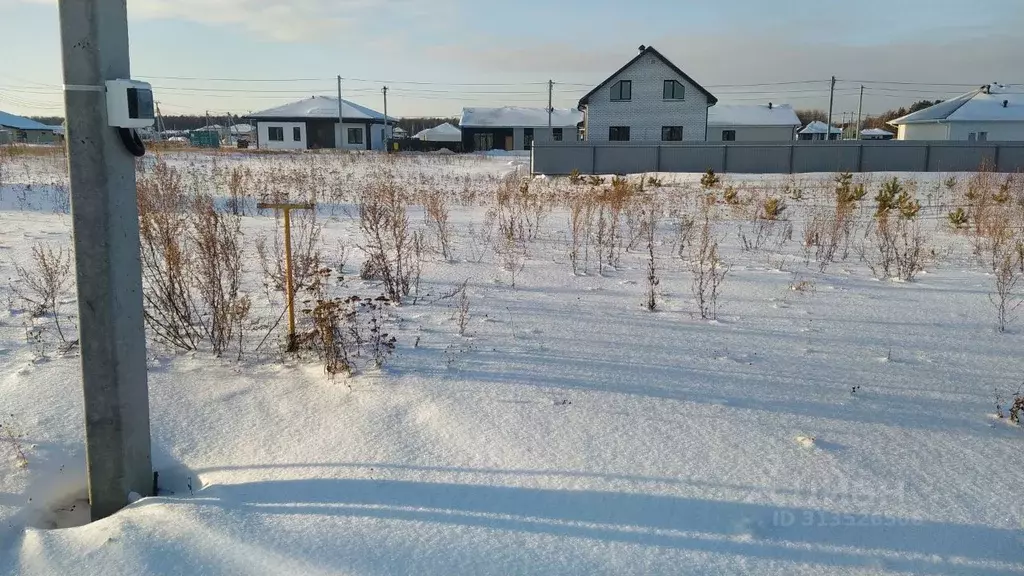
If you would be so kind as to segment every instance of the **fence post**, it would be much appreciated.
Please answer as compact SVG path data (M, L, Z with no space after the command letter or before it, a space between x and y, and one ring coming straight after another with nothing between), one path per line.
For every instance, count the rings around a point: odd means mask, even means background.
M993 167L995 171L1000 172L1001 170L999 169L1001 146L997 144L994 147L994 167ZM1006 171L1009 172L1009 170Z
M661 156L662 146L657 144L656 148L655 171L661 173Z
M864 145L862 141L857 148L859 149L858 153L857 172L863 172L863 167Z
M793 174L794 172L795 153L796 143L789 143L789 174Z
M926 172L930 171L930 165L931 151L932 145L929 141L925 146L925 157L924 166L922 171Z
M723 144L722 147L723 151L722 156L722 166L721 173L728 173L728 152L729 150L728 145Z
M597 173L597 148L596 144L591 144L592 157L592 161L590 173L593 175Z

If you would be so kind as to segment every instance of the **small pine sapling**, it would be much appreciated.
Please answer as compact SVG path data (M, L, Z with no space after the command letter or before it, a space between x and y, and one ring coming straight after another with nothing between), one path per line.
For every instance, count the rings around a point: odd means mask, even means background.
M713 169L708 168L701 179L701 185L706 191L717 187L721 181L720 177L715 173Z

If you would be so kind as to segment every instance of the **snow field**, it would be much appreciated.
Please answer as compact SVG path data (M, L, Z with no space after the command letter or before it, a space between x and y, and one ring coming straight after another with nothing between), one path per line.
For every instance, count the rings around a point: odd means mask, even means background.
M742 194L780 195L798 186L804 199L786 199L794 236L774 254L742 251L737 227L750 228L750 207L716 206L713 220L723 260L732 267L723 284L717 321L701 321L691 293L689 263L674 249L676 217L696 206L700 176L660 175L666 185L655 192L664 203L656 248L659 311L645 312L646 247L637 248L599 276L591 251L587 276L571 274L565 200L582 192L564 180L536 179L530 185L551 206L514 287L483 231L501 176L524 167L518 159L419 155L388 161L397 181L415 193L439 187L448 199L455 232L454 263L431 254L424 263L419 295L389 313L399 348L382 370L330 380L314 360L285 357L276 345L235 360L150 346L150 383L154 461L163 492L98 523L81 525L84 464L78 358L57 354L52 339L42 346L25 344L26 311L0 283L0 414L11 414L30 464L20 469L0 435L0 573L27 574L961 574L1023 573L1022 431L994 418L995 389L1011 394L1021 383L1020 326L996 332L991 276L943 219L955 196L944 189L945 175L899 175L915 181L932 258L915 282L878 281L854 253L821 272L799 244L811 213L830 199L833 175L775 178L722 176ZM171 155L165 161L227 201L226 171L244 169L252 189L317 195L326 257L341 242L350 247L341 294L377 295L379 285L357 278L362 258L355 200L384 161L373 155L233 155ZM0 189L0 275L13 281L12 262L26 263L34 242L69 242L70 218L61 212L59 163L28 157L6 171ZM246 277L260 317L276 317L281 302L265 297L254 254ZM439 299L466 280L471 309L467 336L458 337L453 299ZM276 231L273 217L249 211L241 224L247 240ZM885 175L862 175L872 197ZM421 209L410 208L412 227L425 228ZM73 316L73 294L64 309Z

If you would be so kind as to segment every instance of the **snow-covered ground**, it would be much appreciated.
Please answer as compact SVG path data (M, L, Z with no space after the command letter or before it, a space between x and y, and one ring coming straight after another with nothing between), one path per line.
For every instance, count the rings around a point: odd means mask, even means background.
M64 212L60 158L33 157L9 160L0 179L0 278L0 343L0 574L468 574L1022 574L1024 564L1024 431L994 417L997 394L1010 397L1024 378L1021 324L996 332L992 278L944 220L943 176L914 175L931 257L924 273L911 283L876 280L854 253L821 273L815 261L806 262L800 239L810 213L830 195L832 174L777 178L726 176L722 187L801 187L805 198L787 201L795 234L774 253L741 250L738 227L750 224L729 207L715 209L723 260L732 266L721 290L718 321L701 321L691 290L691 273L674 248L674 218L701 175L665 177L663 216L656 248L659 311L641 308L646 289L646 246L624 251L618 267L573 274L567 257L568 217L564 207L549 212L514 287L482 231L500 176L526 167L523 159L425 155L399 158L391 165L403 187L443 187L451 199L456 238L453 264L431 255L424 264L419 296L390 311L398 349L382 370L331 380L313 359L291 359L274 348L236 360L151 346L149 379L154 461L162 491L104 520L86 525L82 400L76 355L59 354L50 329L40 342L26 342L26 325L38 325L13 292L15 262L25 265L35 242L69 244L70 218ZM210 171L212 163L261 171L310 166L306 186L322 186L324 247L359 245L358 221L344 203L381 161L369 155L176 155L167 161L185 170ZM378 284L357 278L362 254L350 249L342 293L377 295ZM457 335L454 299L441 297L466 280L471 305L467 336ZM272 216L244 216L246 237L276 230ZM533 188L557 197L572 186L566 181L538 179ZM250 289L270 314L277 310L255 283ZM864 175L873 196L884 175ZM422 211L412 209L413 226L423 228ZM73 316L73 294L62 309Z

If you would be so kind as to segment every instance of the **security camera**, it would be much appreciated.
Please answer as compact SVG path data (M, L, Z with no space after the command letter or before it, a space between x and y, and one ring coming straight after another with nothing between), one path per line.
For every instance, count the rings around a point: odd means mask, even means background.
M150 83L126 79L106 80L106 96L108 123L111 127L128 129L149 127L153 125L155 120L153 95Z

